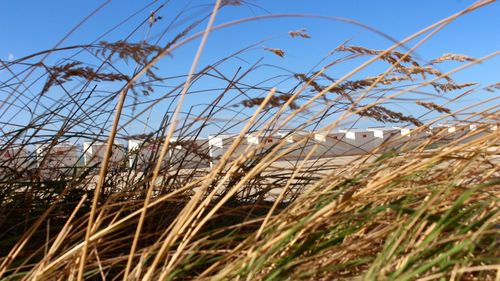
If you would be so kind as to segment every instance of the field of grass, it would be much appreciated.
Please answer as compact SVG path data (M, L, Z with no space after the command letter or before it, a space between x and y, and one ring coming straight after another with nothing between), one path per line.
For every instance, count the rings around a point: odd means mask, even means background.
M180 32L165 44L121 40L113 42L101 41L71 46L59 46L8 62L1 60L0 70L9 74L1 78L0 120L5 130L1 131L0 153L25 148L31 152L36 144L45 143L47 152L59 143L98 140L111 144L126 140L130 123L145 127L145 136L161 140L158 153L145 165L119 170L110 167L111 149L107 150L102 164L91 167L80 166L60 174L46 175L47 157L35 158L34 152L19 160L0 160L0 280L500 280L500 139L498 102L499 83L487 85L455 81L454 74L498 56L499 50L480 58L450 53L426 62L414 54L420 46L453 21L478 9L488 9L491 1L477 1L467 9L443 19L383 50L348 43L336 46L317 68L300 73L274 74L261 70L259 60L230 74L222 65L257 47L264 53L286 59L286 49L250 46L206 66L199 61L211 32L247 22L286 15L257 16L222 24L214 23L220 10L239 1L218 1L200 21L184 22ZM247 132L264 138L285 129L291 132L329 132L356 125L362 119L386 126L397 125L414 128L412 136L396 146L389 140L365 155L316 160L310 135L290 144L283 140L272 146L249 146L235 154ZM237 136L213 167L183 169L182 161L171 167L162 164L173 138L202 137L214 123L219 134L233 133ZM158 63L194 41L198 47L188 73L178 77L164 77ZM416 136L445 121L477 128L450 140L444 130L416 140ZM210 102L186 107L194 95L212 92L217 94ZM419 114L398 111L391 104L402 102L413 105ZM306 40L311 36L303 29L287 33L293 40ZM18 126L17 114L26 114L25 107L32 113L28 123ZM204 88L206 79L215 79L224 86L214 89ZM288 154L303 149L303 158L284 162ZM367 74L364 70L374 64L383 65L383 72ZM152 15L140 25L164 24ZM336 66L353 63L348 72L338 74ZM62 59L54 63L45 61L47 55L61 54ZM357 25L391 39L379 31L353 21ZM249 79L255 73L271 84ZM475 100L475 93L489 93L487 98ZM306 17L316 20L316 16L293 14L286 17ZM277 82L285 79L290 87ZM415 95L429 96L426 101ZM196 151L187 151L186 159ZM152 117L161 121L148 123Z

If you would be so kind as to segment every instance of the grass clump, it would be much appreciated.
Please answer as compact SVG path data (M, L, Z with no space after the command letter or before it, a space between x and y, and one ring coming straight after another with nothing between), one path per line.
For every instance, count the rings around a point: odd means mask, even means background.
M310 72L285 71L271 76L262 68L270 66L259 61L228 74L226 64L234 64L259 43L198 68L207 38L215 31L244 22L284 17L316 17L308 15L264 15L218 25L213 21L226 6L245 5L244 1L217 1L210 11L185 21L183 9L171 23L158 40L118 40L114 43L98 38L95 42L43 51L0 65L12 75L0 84L0 88L16 100L2 99L0 107L0 120L13 130L3 131L0 146L0 274L1 280L415 280L498 280L500 269L498 246L499 217L498 110L493 97L456 108L464 98L482 91L497 92L497 84L482 87L475 83L455 82L452 74L498 55L498 51L480 58L450 53L427 62L414 55L419 46L452 21L492 2L483 0L384 49L373 49L346 43L336 47ZM356 153L334 154L334 146L326 148L316 139L316 134L328 135L341 128L353 129L358 122L368 120L384 126L398 125L410 129L410 134L393 136L371 146L350 144ZM184 75L164 75L160 61L196 39L201 40L190 70ZM60 153L57 145L90 141L106 144L101 160L90 166L84 166L82 156L66 165L70 152ZM231 133L222 153L215 156L204 136L216 125L218 138ZM113 148L130 140L143 140L140 148L126 153L122 159L114 160ZM163 4L130 34L131 38L141 28L151 29L165 20L156 14L163 9ZM400 112L392 105L403 100L420 108L414 112ZM288 32L292 40L314 39L304 28ZM262 50L286 60L287 49L266 47ZM31 118L20 126L14 119L20 114L28 114L19 104L25 103ZM354 67L341 77L334 68L352 62ZM61 54L64 58L52 65L44 59L47 54ZM374 74L365 69L372 64L381 64L383 70ZM454 68L444 71L446 61L460 63ZM143 132L130 136L129 131L140 126ZM464 133L449 134L451 126ZM201 96L215 93L215 97L196 100ZM148 155L140 149L155 146ZM436 97L425 101L418 94ZM337 139L337 145L346 145L347 140ZM450 127L436 125L449 120ZM249 137L261 140L250 145ZM364 27L389 39L386 34ZM210 83L223 86L208 89ZM335 19L362 26L354 21ZM253 80L264 75L264 81Z

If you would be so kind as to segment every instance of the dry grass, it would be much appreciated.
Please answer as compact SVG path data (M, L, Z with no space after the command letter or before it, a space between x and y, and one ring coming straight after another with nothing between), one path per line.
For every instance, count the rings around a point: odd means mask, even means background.
M243 5L238 1L217 1L212 10L188 23L169 42L157 43L120 41L93 43L43 51L12 62L1 62L0 69L12 75L1 82L0 89L7 94L0 105L0 122L14 129L1 131L0 156L13 152L15 156L0 164L0 280L417 280L498 280L500 273L498 245L500 180L500 134L491 127L499 124L498 98L494 96L451 110L463 99L480 91L497 92L499 83L483 86L453 81L452 74L496 56L498 51L478 59L456 54L446 54L427 63L414 57L415 50L443 27L462 15L484 7L492 1L481 1L383 50L343 44L325 58L325 63L307 73L285 73L249 83L247 77L261 69L260 61L229 74L222 71L224 63L235 63L250 47L198 69L199 60L211 31L247 21L264 19L257 17L215 26L214 21L219 10L227 5ZM88 167L77 164L56 176L48 167L48 154L56 145L65 141L98 140L112 143L125 140L130 124L142 124L148 140L162 148L143 165L134 164L127 170L128 159L117 165L120 169L110 169L111 144L100 166ZM388 140L365 155L334 159L317 159L315 152L319 147L310 131L328 133L342 127L353 127L361 120L415 127L411 135ZM226 151L211 168L192 167L189 159L195 155L207 161L203 146L191 145L190 141L203 135L215 123L220 133L239 132ZM157 63L198 37L202 40L189 71L185 76L163 77ZM291 143L284 138L272 145L242 146L245 134L266 138L284 130L304 136ZM421 137L429 128L444 120L477 127L451 140L443 130ZM46 53L89 52L94 56L91 62L69 58L50 66L44 61ZM210 91L218 94L211 102L186 109L185 100ZM426 110L423 114L397 112L390 104L407 101ZM366 57L366 61L339 78L332 67ZM49 144L41 161L37 161L34 154L22 155L22 150L43 142ZM181 147L183 152L173 163L161 164L170 147ZM383 73L367 74L363 70L374 62L387 66ZM24 113L22 103L31 113L28 123L17 126L15 115ZM154 11L139 27L163 24ZM204 89L205 79L213 79L226 85L219 89ZM295 40L312 38L304 29L288 32ZM437 97L447 94L449 98L425 101L416 99L414 93ZM163 115L160 123L151 122L151 112L159 107ZM263 49L285 59L285 50L274 48ZM458 62L458 66L447 70L440 63L450 60ZM286 158L297 151L303 151L300 158ZM279 85L281 80L294 84L291 88ZM167 84L169 90L157 91Z

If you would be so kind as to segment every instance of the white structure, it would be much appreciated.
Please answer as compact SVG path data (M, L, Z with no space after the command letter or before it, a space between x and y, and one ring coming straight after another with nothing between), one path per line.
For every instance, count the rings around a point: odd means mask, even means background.
M283 160L296 160L304 158L310 150L313 144L310 140L299 144L297 143L305 138L310 138L312 134L304 132L297 132L278 132L273 139L279 140L280 141L284 141L285 143L282 149L283 151L290 149L290 151L284 156Z
M171 147L169 150L169 156L172 167L177 168L179 167L184 168L192 169L197 168L205 168L210 166L210 159L209 144L207 139L195 139L188 137L184 138L179 138L181 139L174 138L170 141Z
M455 139L459 139L465 136L470 133L471 130L470 125L464 124L460 124L456 125L450 126L448 128L448 132L451 133L453 133L453 138Z
M209 145L209 155L211 159L211 166L213 165L225 154L228 149L236 139L237 135L221 134L217 135L209 135L208 139ZM240 144L236 148L234 152L231 155L229 159L233 160L244 152L248 145L248 140L245 136Z
M461 139L461 141L466 142L484 135L493 132L497 131L497 125L488 125L468 124L460 123L458 124L442 124L438 125L451 140ZM482 130L479 132L474 133L474 131Z
M180 138L173 137L170 141L168 150L162 162L162 168L170 168L174 169L181 168L186 168L190 169L210 167L210 161L208 139L195 139L188 137L184 138ZM128 147L129 151L129 163L130 167L134 167L143 168L148 165L155 166L160 155L164 140L165 139L130 139Z
M496 125L487 125L477 124L473 123L475 124L469 124L468 129L468 136L467 136L460 141L464 143L465 143L484 136L497 131L498 126Z
M84 142L83 146L84 156L84 162L86 167L99 166L102 162L108 146L107 143L99 142ZM126 149L123 145L119 144L115 144L113 147L109 165L113 168L117 168L121 165L125 158L126 154Z
M352 142L346 138L346 134L343 132L333 132L328 134L324 133L314 133L314 141L318 144L313 154L314 158L341 156L351 155L355 154L357 150L355 146L353 146Z
M40 169L43 173L47 172L47 176L57 176L68 173L72 172L76 167L79 159L78 154L77 146L68 142L64 142L51 147L49 144L42 144L36 146L36 155L38 164Z
M469 127L471 131L476 130L481 128L485 128L487 130L491 132L494 132L498 130L498 125L494 125L488 124L490 125L485 124L481 124L473 123L475 124L470 124Z
M357 155L358 154L365 154L370 152L374 149L375 145L375 141L374 132L372 131L361 129L343 129L339 131L345 134L345 138L347 143L352 145L353 147L349 154Z
M301 158L305 155L303 152L304 151L303 146L296 145L296 147L292 147L303 135L295 133L278 132L278 133L271 135L261 136L257 136L254 134L250 134L246 136L247 141L249 145L253 146L258 149L258 153L265 153L271 150L275 146L279 144L282 145L276 155L280 154L287 150L291 148L291 150L281 157L280 160L293 160Z
M399 129L401 133L402 136L407 136L413 139L421 139L429 136L429 132L425 131L417 131L417 129L416 128L400 127L394 127L395 129Z
M469 126L469 130L472 131L473 131L477 130L481 128L485 128L487 132L488 131L491 132L496 132L498 129L498 125L484 125L474 124L470 124Z
M128 145L129 164L131 168L133 167L140 168L144 168L148 165L152 165L153 168L156 165L159 155L161 152L161 148L163 141L160 139L130 139ZM168 153L162 161L162 168L167 167L168 165Z
M12 145L5 149L0 151L0 172L5 173L11 173L15 171L22 171L29 167L30 162L28 158L28 154L26 148L18 146Z
M410 128L406 127L393 127L400 130L402 138L401 143L413 145L418 144L422 142L432 136L435 132L431 130L427 129Z
M431 130L437 135L444 140L450 141L462 138L463 137L471 131L470 125L464 124L439 124Z
M401 129L392 128L388 127L373 127L366 130L374 132L374 140L373 144L374 148L378 148L379 146L383 145L383 150L393 148L398 146L402 144L408 137L402 135Z

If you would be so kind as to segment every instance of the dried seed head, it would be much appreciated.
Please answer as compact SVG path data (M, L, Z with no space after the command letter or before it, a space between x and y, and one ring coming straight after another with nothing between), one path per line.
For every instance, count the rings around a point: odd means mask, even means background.
M451 114L451 110L447 108L441 106L431 102L427 102L417 101L416 104L417 104L424 107L432 110L436 110L438 112L442 113L446 113Z
M441 91L444 92L449 92L455 90L457 90L472 86L477 84L478 83L469 82L471 83L456 84L452 82L444 83L438 83L434 82L430 84L435 88L437 92L441 93Z
M292 31L288 32L288 33L292 38L299 37L306 38L310 38L312 37L308 34L307 34L305 29L298 29L300 30Z
M408 63L416 67L419 66L418 62L413 59L409 54L393 51L388 52L385 50L378 50L370 49L358 46L349 46L341 45L335 49L336 51L349 52L354 54L363 55L375 55L380 56L380 59L394 65L397 68L402 68L401 63Z
M449 61L449 60L462 62L469 61L476 61L476 59L471 57L459 54L455 54L447 53L440 57L435 59L430 62L432 64L440 63L445 61Z
M278 108L282 106L289 100L292 98L292 94L283 94L279 95L276 95L270 98L266 107L267 108ZM258 97L260 98L255 98L243 100L241 103L244 107L248 107L249 108L260 105L264 100L264 98ZM288 106L292 109L294 110L299 108L295 101L291 101Z
M388 122L389 123L408 122L413 124L417 126L421 126L424 124L414 117L410 116L403 115L402 113L393 111L381 106L375 105L356 113L361 116L372 118L380 122L384 123Z
M280 57L284 57L285 53L283 50L275 48L264 48L264 50L271 52Z
M55 66L47 68L47 72L49 73L49 77L43 88L41 93L44 94L54 85L57 84L61 85L72 80L73 77L78 77L92 81L128 81L130 78L126 75L118 73L102 73L96 72L93 68L86 66L79 66L83 63L79 62L72 62L59 66Z
M500 90L500 82L499 82L489 85L484 88L482 88L486 91L491 92L495 92L496 90Z

